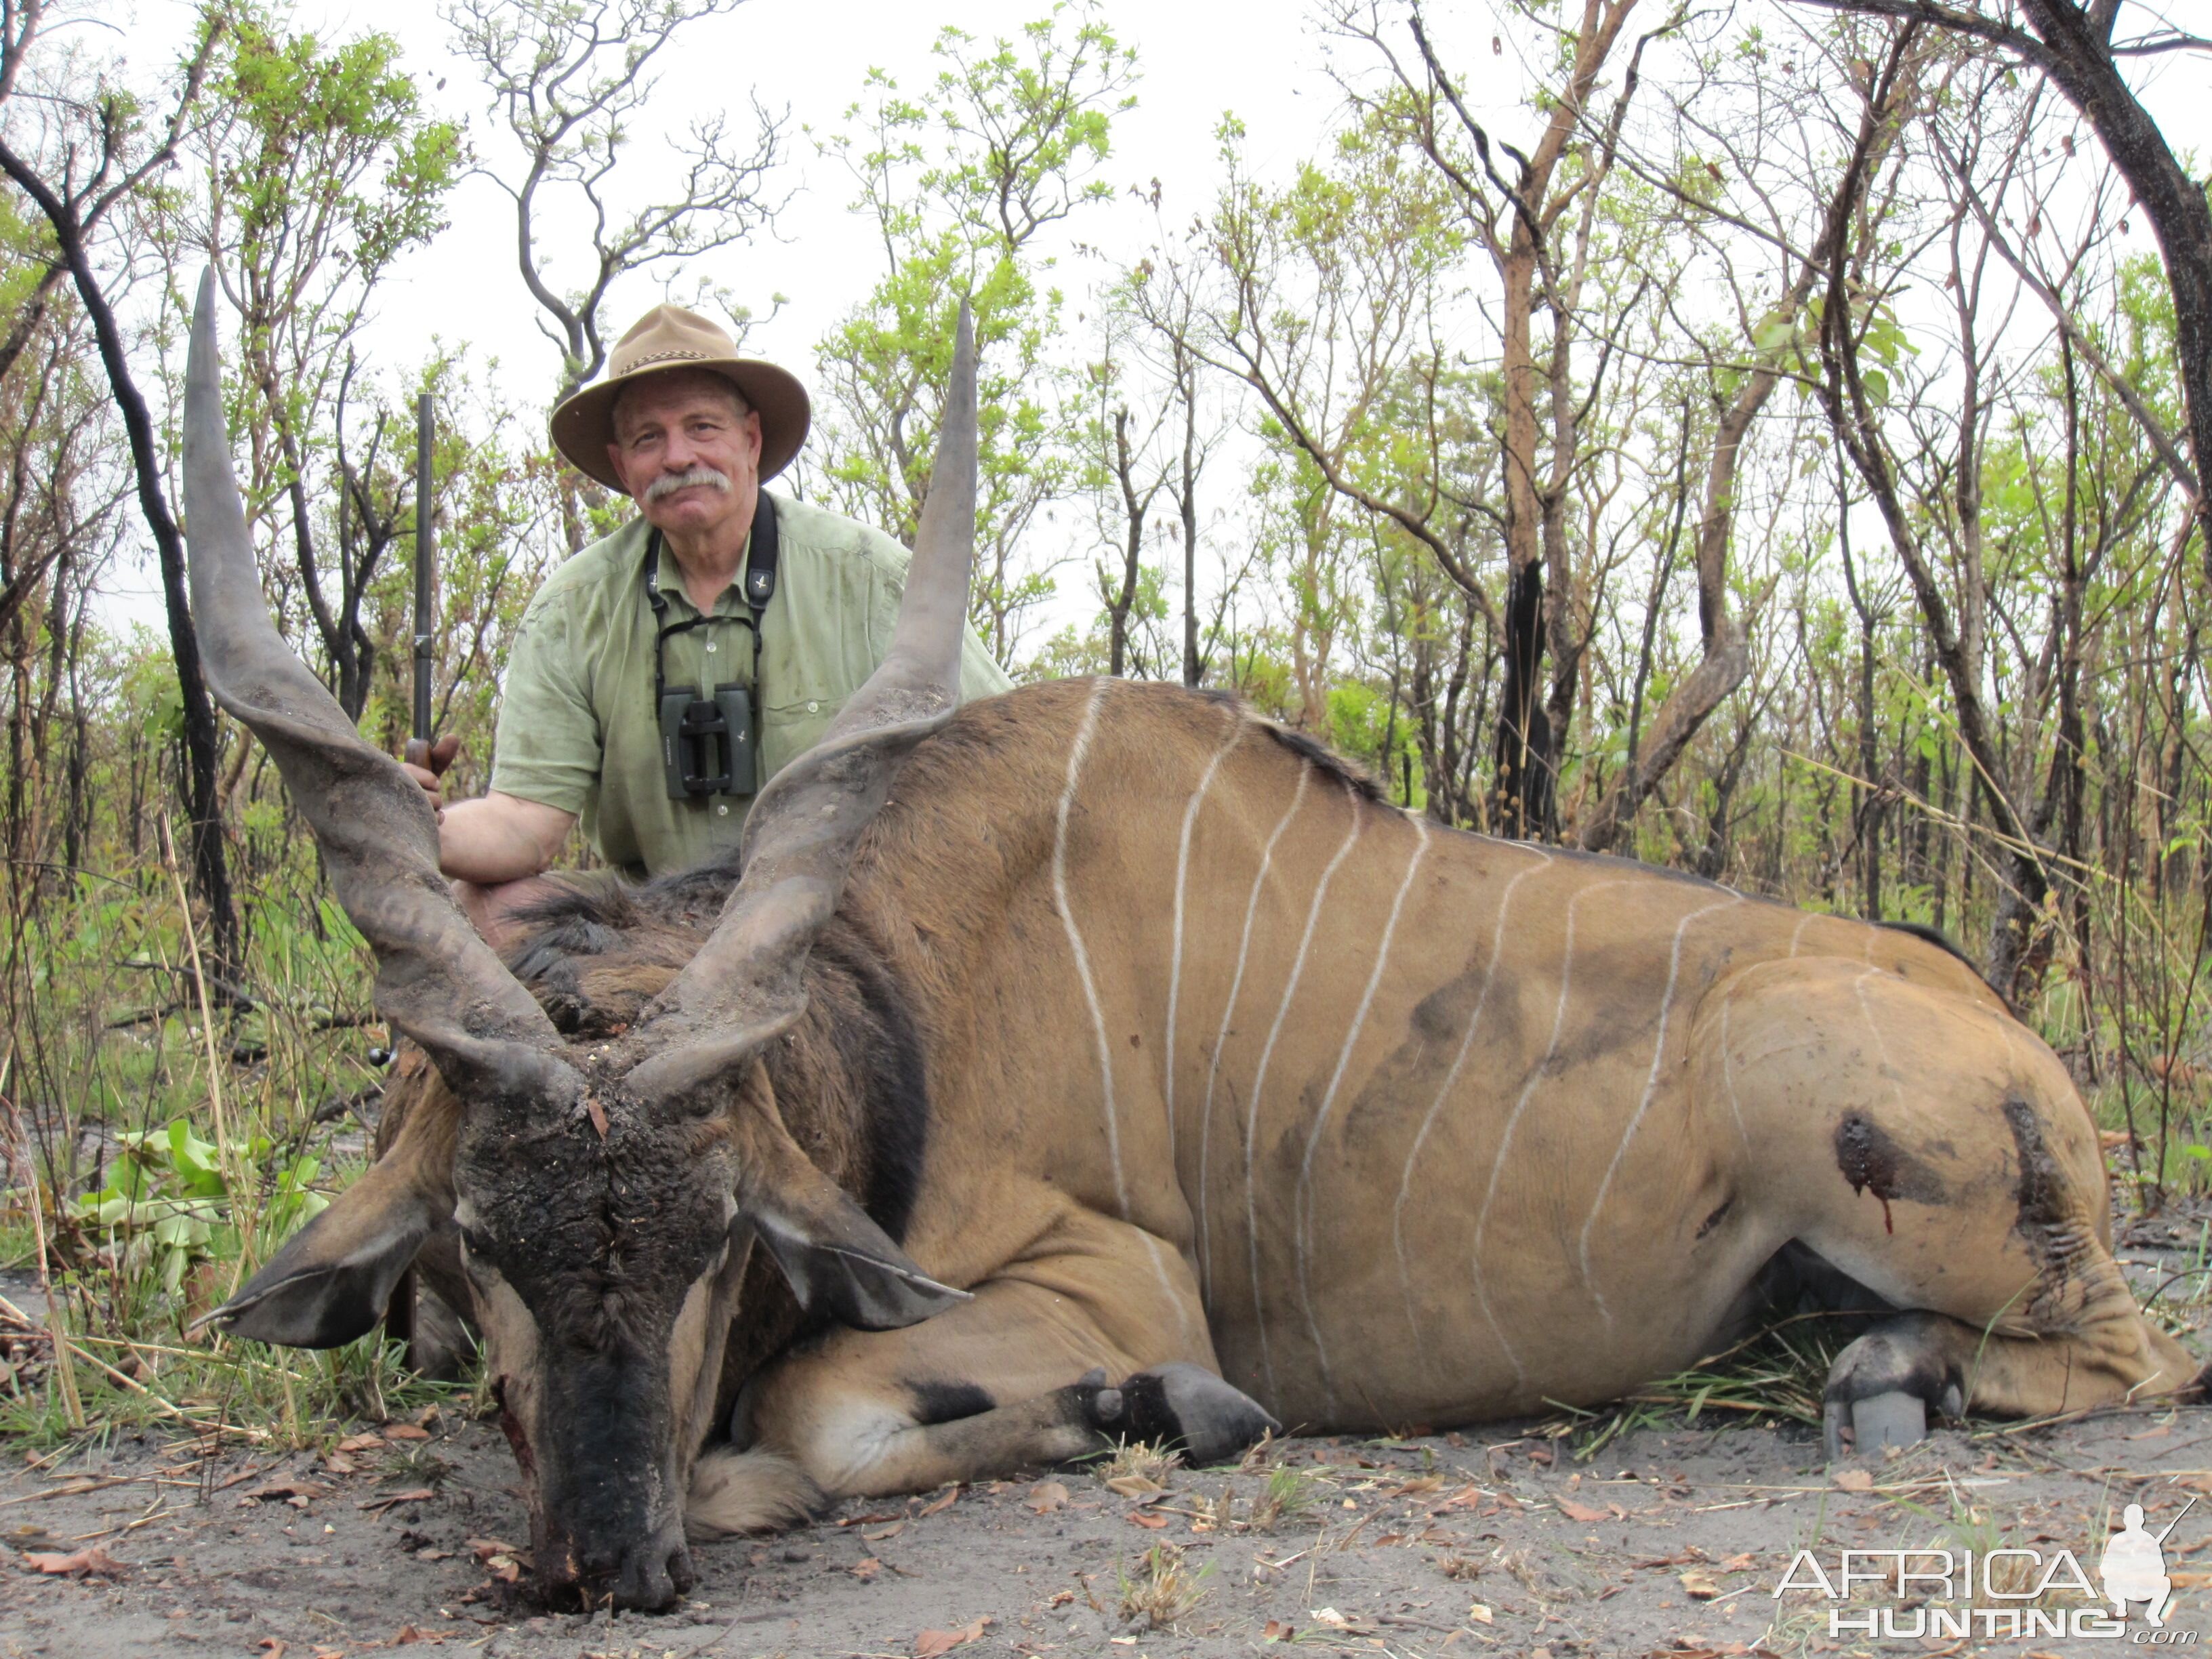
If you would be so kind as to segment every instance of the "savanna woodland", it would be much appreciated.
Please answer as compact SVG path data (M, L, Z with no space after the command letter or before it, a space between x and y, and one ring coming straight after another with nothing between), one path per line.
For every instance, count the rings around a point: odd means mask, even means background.
M7 1158L0 1261L47 1299L9 1328L0 1427L44 1445L109 1423L186 1422L279 1439L412 1389L389 1342L282 1355L185 1333L358 1167L391 1055L369 1002L368 964L264 750L210 702L185 597L177 467L185 305L205 263L220 273L232 437L267 592L283 629L373 742L396 754L412 726L417 525L435 537L428 665L434 730L462 738L459 787L481 788L507 644L539 580L631 508L556 459L542 411L603 368L612 337L664 293L749 328L744 256L776 236L801 174L861 219L876 263L854 265L807 362L817 424L788 488L910 539L928 477L958 297L972 299L985 356L976 628L1017 678L1106 673L1225 690L1364 763L1397 801L1443 824L1666 864L1808 908L1926 925L1953 938L2066 1060L2101 1119L2122 1203L2151 1212L2212 1190L2212 221L2202 158L2160 131L2143 89L2212 66L2197 7L2105 0L1315 0L1300 37L1330 86L1302 156L1260 160L1232 111L1188 179L1127 177L1124 137L1146 122L1147 54L1108 0L1047 1L1006 37L945 27L926 73L860 77L831 119L796 119L769 91L668 118L676 162L635 137L668 67L710 27L740 40L755 9L735 0L447 0L444 51L474 75L418 80L392 35L328 32L258 0L210 0L175 52L150 53L81 0L0 0L0 1118ZM464 185L490 183L504 220L499 283L550 343L497 371L465 340L422 332L411 356L368 342L398 269L440 248Z

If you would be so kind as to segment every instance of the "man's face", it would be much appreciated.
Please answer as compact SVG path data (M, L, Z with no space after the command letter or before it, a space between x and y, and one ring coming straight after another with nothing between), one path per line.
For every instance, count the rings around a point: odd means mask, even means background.
M623 392L615 409L616 441L609 446L610 460L629 494L638 501L648 522L669 536L688 540L708 536L741 516L749 524L757 497L762 435L758 416L744 409L730 383L706 370L650 375Z

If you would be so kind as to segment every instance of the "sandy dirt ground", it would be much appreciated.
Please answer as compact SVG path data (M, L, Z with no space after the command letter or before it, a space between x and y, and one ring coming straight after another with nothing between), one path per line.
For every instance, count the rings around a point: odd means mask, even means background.
M696 1547L700 1583L670 1615L555 1613L531 1601L516 1468L498 1427L449 1407L412 1423L325 1425L313 1451L128 1435L66 1456L0 1449L0 1659L116 1659L163 1651L321 1659L438 1645L498 1659L735 1659L1092 1655L1165 1659L1275 1651L1700 1659L1736 1655L2098 1654L2212 1644L2212 1407L2151 1404L2045 1427L1979 1424L1875 1462L1826 1466L1809 1431L1700 1421L1627 1432L1580 1459L1557 1425L1500 1425L1422 1440L1286 1439L1227 1471L1168 1470L1154 1486L1087 1468L839 1507L805 1528ZM2128 1503L2160 1532L2175 1598L2164 1632L2150 1630L2137 1603L2120 1637L2012 1636L1977 1615L1966 1639L1834 1633L1819 1590L1773 1594L1802 1549L1833 1578L1841 1551L2071 1552L2092 1581ZM2203 1279L2212 1218L2194 1210L2119 1228L2120 1259L2143 1292ZM2039 1602L1991 1599L1985 1571L1976 1585L1981 1608L2085 1606L2057 1587ZM1899 1599L1867 1585L1840 1610L1852 1622ZM2025 1557L2003 1557L1998 1589L2032 1588Z
M1819 1593L1771 1595L1796 1550L1851 1549L2069 1547L2092 1575L2124 1504L2141 1502L2154 1530L2212 1486L2212 1407L2137 1410L2021 1433L1947 1431L1886 1462L1823 1469L1815 1442L1782 1430L1692 1427L1632 1432L1577 1463L1566 1443L1503 1431L1407 1442L1291 1439L1271 1449L1264 1468L1169 1472L1159 1492L1087 1470L842 1507L814 1525L768 1539L724 1540L696 1551L702 1582L670 1616L548 1614L509 1583L526 1530L511 1458L495 1426L446 1413L415 1439L413 1424L355 1431L349 1450L280 1455L128 1440L50 1469L17 1465L1 1483L0 1655L93 1659L169 1651L329 1659L410 1645L444 1645L501 1659L962 1654L1208 1656L1272 1649L1404 1655L1695 1656L1769 1652L2117 1653L2111 1638L1898 1642L1831 1636ZM2166 1563L2178 1586L2170 1632L2212 1632L2212 1499L2166 1539ZM1133 1602L1179 1571L1195 1599L1162 1630ZM33 1561L93 1552L83 1577L52 1575ZM1267 1516L1270 1486L1289 1505Z

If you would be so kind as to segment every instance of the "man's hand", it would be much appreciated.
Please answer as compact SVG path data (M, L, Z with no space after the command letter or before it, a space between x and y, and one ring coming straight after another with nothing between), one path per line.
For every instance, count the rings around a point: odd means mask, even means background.
M420 738L410 738L404 751L403 769L424 790L434 815L442 817L442 775L449 769L460 748L459 734L448 734L429 744Z

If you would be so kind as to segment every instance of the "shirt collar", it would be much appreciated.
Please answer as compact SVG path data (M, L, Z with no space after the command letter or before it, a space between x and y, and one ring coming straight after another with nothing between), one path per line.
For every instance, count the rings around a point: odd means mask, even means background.
M657 558L656 586L665 601L690 615L699 614L684 586L682 571L663 540L657 542L648 526L647 541L647 556ZM735 575L717 597L713 614L750 616L750 610L744 601L742 590L743 579L750 551L750 531Z

